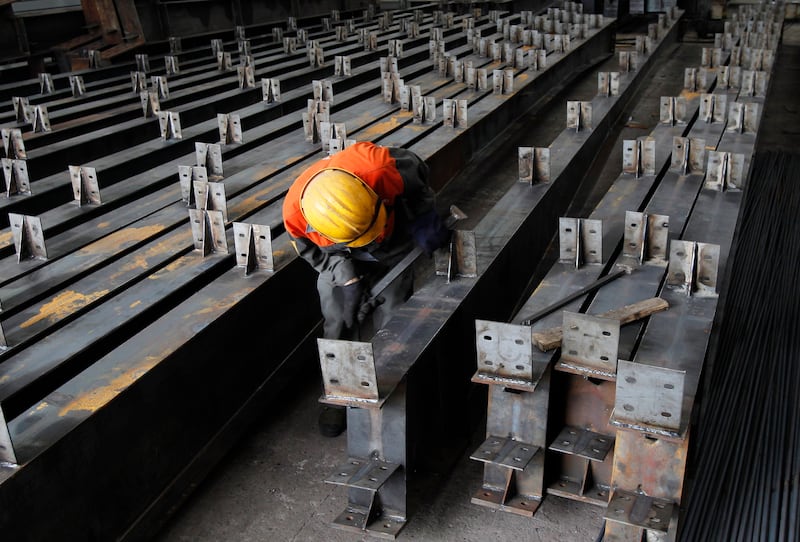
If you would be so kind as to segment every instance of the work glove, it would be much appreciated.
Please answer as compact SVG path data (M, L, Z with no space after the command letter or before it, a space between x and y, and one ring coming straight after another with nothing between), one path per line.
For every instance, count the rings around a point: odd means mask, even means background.
M357 319L359 324L363 323L366 318L380 305L385 302L385 297L377 296L364 301L361 305L358 312Z
M413 220L410 225L412 236L417 246L421 247L429 257L436 250L442 247L450 241L451 233L435 210L431 210Z
M343 298L342 316L344 324L348 328L352 328L358 320L358 314L362 303L362 299L364 295L364 286L362 281L359 280L348 285L341 287Z

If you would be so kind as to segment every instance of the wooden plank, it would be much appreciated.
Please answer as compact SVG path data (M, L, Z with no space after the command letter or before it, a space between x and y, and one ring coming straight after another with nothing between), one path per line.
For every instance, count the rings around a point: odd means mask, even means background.
M654 313L666 310L669 306L667 301L659 297L654 297L602 313L596 316L607 318L618 319L622 325L641 319ZM562 330L561 326L550 328L532 334L534 344L543 352L559 347L562 339Z

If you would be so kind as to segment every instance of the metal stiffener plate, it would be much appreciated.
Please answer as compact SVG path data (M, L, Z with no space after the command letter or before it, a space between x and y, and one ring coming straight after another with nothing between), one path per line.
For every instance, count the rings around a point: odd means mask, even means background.
M246 268L247 272L258 269L274 271L274 261L272 253L270 226L237 222L233 222L233 228L237 266Z
M579 250L579 218L559 217L559 260L563 262L577 262Z
M518 147L518 162L519 180L523 182L533 183L533 171L534 149L533 147Z
M434 254L436 274L439 276L446 276L449 280L456 277L477 277L477 254L475 234L474 231L458 230L453 230L450 250L444 249L437 250Z
M483 320L476 320L476 341L478 372L493 376L527 380L532 380L532 341L530 327Z
M2 165L5 183L6 195L9 197L15 194L22 194L31 195L30 184L26 161L21 159L2 158Z
M645 249L646 215L640 212L626 211L625 216L624 241L623 246L623 254L628 257L634 258L639 263L643 262Z
M581 256L584 263L589 264L602 264L602 221L598 219L581 219L580 224L580 230L582 251Z
M614 412L612 417L614 422L632 426L649 426L676 431L680 429L682 416L685 376L685 372L646 364L619 360Z
M669 215L652 214L647 216L648 225L647 226L647 238L645 254L645 261L649 263L655 263L662 264L666 262L669 231Z
M46 260L47 258L44 236L40 218L32 216L13 213L9 213L9 219L17 255L18 263L24 259L37 259Z
M220 211L193 209L189 209L190 220L192 231L195 249L201 251L204 256L213 252L224 253L228 252L227 239L225 233L225 225L222 212Z
M593 461L603 461L614 444L614 437L591 431L587 429L571 426L565 426L554 441L550 444L549 449L567 454L580 456Z
M663 532L668 532L674 505L671 501L651 497L617 488L613 492L604 516L606 520L619 522L641 528Z
M69 170L74 199L80 205L88 203L99 205L101 204L99 185L95 168L91 167L77 166L70 165Z
M337 467L335 471L325 479L325 483L363 489L374 492L378 490L401 465L397 463L393 463L374 458L367 459L350 457L345 463Z
M471 454L470 458L479 461L515 470L524 470L527 465L540 449L538 446L503 437L489 436L479 448Z
M585 368L591 371L595 370L606 374L616 374L620 327L618 320L593 316L587 314L564 311L563 315L561 361L577 368Z
M211 178L218 178L223 176L222 153L220 144L211 144L200 142L195 142L195 147L196 165L206 167L207 176Z
M325 393L326 396L352 399L364 401L377 401L379 397L372 343L326 339L317 339L319 357Z
M717 285L719 257L720 257L720 246L715 244L701 243L697 243L697 265L696 288L695 295L702 297L717 297L716 289Z
M667 277L667 286L683 290L688 294L691 293L694 277L695 253L696 247L694 242L681 240L672 240L670 244L670 252Z

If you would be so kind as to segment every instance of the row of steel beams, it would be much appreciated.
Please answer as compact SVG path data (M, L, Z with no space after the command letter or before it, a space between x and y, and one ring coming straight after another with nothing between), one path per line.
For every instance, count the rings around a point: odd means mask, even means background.
M704 62L700 68L686 70L685 89L677 99L662 99L662 122L650 136L656 167L638 174L638 169L648 162L637 155L636 169L624 172L588 219L566 220L561 223L562 256L510 324L477 321L476 338L479 354L476 381L490 384L487 442L472 455L480 461L482 452L492 457L485 468L484 485L472 501L484 505L497 493L495 506L510 512L530 514L544 487L548 493L607 507L605 537L611 540L641 540L645 533L676 536L693 401L716 305L716 293L723 275L755 134L751 129L738 130L737 106L726 107L726 101L759 102L764 93L742 93L741 82L729 85L727 72L740 62L726 63L739 52L740 30L733 30L732 49L715 51L719 67ZM668 310L652 315L646 328L640 322L620 328L620 321L607 318L581 318L582 314L601 315L656 295ZM583 288L615 268L627 269L629 275L609 283L594 294L583 296L531 324L528 316ZM679 245L685 239L701 241L694 285L685 287L679 280L683 270L676 265L682 250L699 245ZM560 351L539 352L536 340L558 327L561 334ZM502 460L522 446L536 453L522 465ZM565 246L573 229L597 234L584 236L582 244ZM624 151L647 152L648 140L625 142ZM720 159L729 165L727 183L720 181ZM569 252L575 245L579 251L598 251L603 257L593 260L592 254ZM709 113L709 103L723 109L719 119ZM736 157L720 154L731 150L730 140L736 141ZM629 155L624 155L623 172L631 164ZM705 87L696 85L701 70ZM682 124L684 133L673 133ZM661 149L672 149L666 157Z
M348 458L326 481L348 488L348 504L334 523L335 527L393 538L406 522L406 481L413 469L431 459L428 455L439 449L460 450L466 436L463 414L472 371L462 362L471 350L463 341L464 332L472 325L468 315L505 313L525 286L507 275L510 269L522 275L527 265L518 258L523 251L533 264L543 252L552 213L563 207L564 195L571 194L584 169L585 157L595 152L603 134L637 86L661 46L674 38L677 27L671 19L652 43L652 49L641 57L641 70L620 74L619 93L592 102L591 114L578 129L570 127L550 145L550 181L541 183L517 183L479 223L475 231L459 234L457 245L463 249L456 259L456 267L465 271L455 279L426 282L369 343L353 343L346 341L320 341L320 350L326 402L348 406ZM437 398L434 404L423 399L432 394ZM471 251L475 268L467 265ZM498 291L497 284L502 279L504 287ZM363 480L377 478L371 485ZM567 108L567 127L571 119Z
M198 234L177 175L179 166L197 165L197 155L190 148L163 162L163 173L146 167L131 177L119 171L118 200L113 206L63 201L47 210L42 230L51 217L60 224L45 234L46 258L17 252L10 233L6 238L2 287L4 337L9 347L1 354L2 405L18 466L4 464L0 489L2 529L12 535L45 537L52 526L101 538L118 537L121 529L146 530L153 513L166 510L195 479L208 457L230 445L226 438L238 430L238 417L258 396L312 338L318 325L313 274L290 248L281 227L280 204L286 189L299 172L324 154L321 141L307 141L298 108L265 124L255 123L243 132L243 144L224 145L222 181L225 195L222 211L207 208L198 220L208 228ZM456 172L480 149L480 140L489 141L506 127L510 118L531 106L555 80L569 80L609 48L612 20L604 22L574 44L574 52L548 54L548 67L535 72L522 66L514 71L521 84L517 92L496 96L491 88L471 89L438 70L431 59L399 60L399 73L435 99L438 121L415 124L413 112L384 100L379 77L336 93L330 120L345 123L349 138L401 145L419 150L434 170ZM250 270L238 264L234 223L270 228L272 268ZM467 128L443 126L442 100L457 96L468 97L474 109ZM504 23L516 15L497 12L466 17L487 28L486 35L502 40ZM447 46L447 51L490 68L506 65L457 42ZM32 501L51 521L31 521ZM179 142L155 138L151 153ZM95 510L91 526L82 511L88 506ZM474 134L476 140L463 146L465 134ZM187 129L183 138L203 142ZM54 469L60 473L58 485L51 483ZM211 210L226 213L218 222ZM138 182L138 191L122 192ZM150 159L142 155L131 166ZM254 361L252 351L265 352ZM70 489L81 485L80 496ZM42 484L55 486L41 492Z

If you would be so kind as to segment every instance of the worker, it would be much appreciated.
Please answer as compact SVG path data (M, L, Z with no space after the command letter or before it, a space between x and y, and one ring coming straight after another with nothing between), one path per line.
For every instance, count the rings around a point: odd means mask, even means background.
M288 191L283 204L283 217L285 228L297 253L318 272L317 285L323 321L323 337L329 339L358 340L360 327L369 316L376 328L382 327L391 316L392 310L410 297L413 287L413 265L376 297L369 297L370 287L418 245L429 255L449 241L450 233L435 208L435 194L428 182L428 167L420 157L406 149L380 146L370 142L357 142L330 156L317 161L298 176ZM324 436L338 436L346 427L345 409L326 405L320 414L319 429Z

